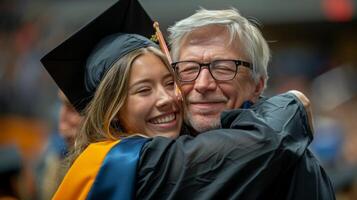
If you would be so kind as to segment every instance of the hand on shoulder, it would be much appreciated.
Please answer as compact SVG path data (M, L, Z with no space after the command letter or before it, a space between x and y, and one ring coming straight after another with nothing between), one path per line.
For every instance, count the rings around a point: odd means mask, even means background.
M306 95L301 92L297 90L291 90L287 92L294 94L300 101L303 105L308 116L308 120L309 124L310 127L312 132L314 132L313 125L312 111L311 104L310 100L306 97Z

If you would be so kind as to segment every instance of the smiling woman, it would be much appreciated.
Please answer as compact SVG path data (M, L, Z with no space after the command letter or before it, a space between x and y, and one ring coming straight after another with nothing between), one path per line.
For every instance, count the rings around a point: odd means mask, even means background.
M105 37L94 47L87 59L84 71L84 84L90 100L85 104L83 112L83 121L75 143L71 158L74 162L53 199L79 199L82 195L87 196L89 189L94 188L92 178L100 176L99 168L109 155L115 156L122 155L120 152L122 147L126 148L124 137L139 134L149 137L162 136L176 138L179 134L182 123L182 113L180 104L175 96L175 81L172 70L165 57L156 44L144 37L134 34L117 33ZM139 143L129 145L131 150L124 150L124 154L137 155L146 139L142 139ZM136 170L135 164L129 162L127 169ZM84 186L79 193L71 188L78 186ZM87 171L82 168L84 162L89 167ZM114 155L109 153L119 149ZM124 162L120 162L121 166L125 166ZM78 178L78 174L84 175ZM94 160L92 154L96 155Z
M110 170L100 171L107 168L107 158L112 162L119 163L121 167L126 166L119 180L135 181L129 174L135 172L137 159L132 159L138 156L142 146L150 137L159 136L174 138L179 135L182 124L182 115L181 106L175 95L175 82L174 73L165 56L160 50L157 44L147 38L152 34L153 30L151 20L136 1L124 0L116 3L105 12L49 53L41 60L45 67L77 111L81 113L83 117L79 131L76 135L74 147L68 160L71 166L53 199L78 199L89 196L87 192L99 189L92 182ZM118 20L112 23L113 16L119 13L124 13L122 21ZM135 135L145 136L137 140L131 140ZM121 190L126 191L131 189L121 187ZM138 19L133 26L133 18ZM131 192L125 192L121 194L134 194ZM142 23L139 27L136 23Z
M148 136L163 135L161 136L177 137L179 133L182 121L181 110L175 97L173 72L161 51L157 49L156 45L146 38L137 35L127 34L118 34L105 39L98 45L101 46L100 51L96 51L87 59L90 61L86 69L88 74L103 67L101 63L111 63L102 58L103 49L110 47L117 46L116 48L128 47L129 43L134 50L119 58L106 72L98 74L105 74L103 78L97 78L97 75L87 76L89 78L88 83L95 83L96 79L101 80L98 86L91 86L96 89L93 98L87 106L83 123L81 130L82 138L77 139L77 148L79 152L90 143L105 140L115 140L121 137L135 134L142 134ZM144 46L139 48L134 43L148 43ZM113 56L118 55L113 52Z
M122 109L120 109L118 116L122 126L125 127L126 132L131 133L144 133L149 136L156 136L177 137L182 123L181 110L176 102L174 104L174 78L172 74L165 65L158 55L162 55L155 49L151 50L157 54L149 53L143 54L137 57L132 64L126 101Z

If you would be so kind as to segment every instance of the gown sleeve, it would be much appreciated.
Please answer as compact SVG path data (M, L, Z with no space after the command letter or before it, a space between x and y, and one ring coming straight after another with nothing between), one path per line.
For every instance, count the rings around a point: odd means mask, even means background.
M293 94L286 93L269 99L262 100L250 109L239 109L223 113L221 119L222 128L202 133L196 137L185 135L175 140L161 137L154 138L145 144L142 150L137 170L136 199L290 199L294 199L295 188L300 189L312 185L309 192L318 194L311 194L308 199L334 199L333 189L327 176L307 148L312 139L312 133L307 121L307 115L302 105ZM309 177L307 181L314 181L307 185L301 174ZM329 195L319 194L323 191Z

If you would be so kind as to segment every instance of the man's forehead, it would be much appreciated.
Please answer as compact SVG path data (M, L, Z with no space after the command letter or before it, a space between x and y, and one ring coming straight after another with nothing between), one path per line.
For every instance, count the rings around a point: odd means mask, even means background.
M199 59L200 60L210 61L216 59L235 59L237 58L247 60L247 57L244 51L244 48L238 38L231 38L231 35L226 26L218 25L210 25L195 29L185 36L186 37L182 40L181 47L179 54L179 60L186 60L188 59L195 60Z
M198 44L203 45L207 44L208 45L213 43L211 42L220 42L224 39L226 39L228 43L229 39L230 41L229 34L229 33L226 27L219 25L210 25L208 26L200 27L192 31L188 34L187 34L183 40L183 45L194 45Z

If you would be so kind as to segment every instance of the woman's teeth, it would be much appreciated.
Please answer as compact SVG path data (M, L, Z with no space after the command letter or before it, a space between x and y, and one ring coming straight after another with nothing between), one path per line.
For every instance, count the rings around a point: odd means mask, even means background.
M170 122L174 120L175 120L175 114L174 113L167 115L163 116L150 120L151 123L156 124L161 124Z

